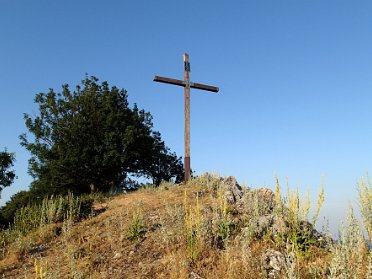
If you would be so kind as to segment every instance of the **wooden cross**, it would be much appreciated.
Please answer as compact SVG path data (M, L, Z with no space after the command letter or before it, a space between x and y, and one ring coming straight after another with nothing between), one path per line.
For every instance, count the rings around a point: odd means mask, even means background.
M194 88L213 92L217 93L220 89L218 87L202 84L190 82L190 67L189 56L186 52L183 57L184 63L184 80L181 80L163 77L157 76L153 77L155 82L159 82L171 84L184 87L184 95L185 103L184 107L185 127L184 137L185 147L185 158L184 156L185 173L184 178L186 183L190 178L190 174L191 176L190 169L191 171L190 164L190 88Z

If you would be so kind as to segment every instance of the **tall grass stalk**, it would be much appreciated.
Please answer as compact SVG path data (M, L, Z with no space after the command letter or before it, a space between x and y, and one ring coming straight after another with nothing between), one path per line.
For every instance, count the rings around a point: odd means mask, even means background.
M315 227L317 221L319 216L319 214L324 202L324 178L322 178L322 181L321 190L318 195L317 204L316 212L315 213L313 217L312 222L313 226Z
M199 202L199 198L197 194L196 199L195 205L189 205L187 199L187 193L185 189L184 196L184 206L185 218L184 216L185 224L185 233L188 259L192 262L195 262L198 258L201 252L201 227L202 223L201 212L201 208Z
M357 183L357 188L359 200L359 204L364 226L367 232L369 240L372 244L372 184L369 176L367 172L367 182L362 176L361 180L361 184Z
M223 189L221 188L220 188L217 193L217 208L215 211L214 218L213 222L215 227L215 234L217 238L217 242L219 242L218 246L221 248L225 247L226 245L227 240L230 234L230 226L229 217L227 211L227 200L223 193Z
M309 221L310 203L310 197L309 192L307 192L304 200L297 187L295 191L291 191L287 180L287 195L283 197L281 193L281 189L278 178L276 176L275 199L275 205L274 212L287 222L288 231L285 235L280 234L276 236L276 246L291 246L297 257L301 254L309 254L309 248L313 245L315 240L312 237L312 227L314 227L319 216L320 211L324 201L324 180L322 180L321 190L318 195L316 211L312 219L313 224L307 225Z

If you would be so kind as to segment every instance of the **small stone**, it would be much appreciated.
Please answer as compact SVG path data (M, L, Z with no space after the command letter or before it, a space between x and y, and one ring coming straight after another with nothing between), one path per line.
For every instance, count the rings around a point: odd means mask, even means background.
M121 254L117 252L117 254L116 252L114 256L113 259L117 259L121 257Z
M203 279L201 276L196 273L192 271L191 271L189 275L189 278L192 279Z

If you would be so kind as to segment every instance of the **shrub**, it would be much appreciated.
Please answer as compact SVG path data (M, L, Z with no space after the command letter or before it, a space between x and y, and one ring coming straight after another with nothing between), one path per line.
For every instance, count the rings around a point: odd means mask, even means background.
M351 205L348 210L346 223L342 224L339 231L339 243L331 247L332 257L329 269L330 275L329 279L338 278L363 278L363 276L366 272L365 267L366 269L367 253L367 247L362 234L361 228L354 214Z
M29 206L32 204L37 204L43 201L32 192L28 191L20 191L12 196L10 200L0 209L0 224L4 228L10 227L8 226L13 223L17 210L24 207Z
M290 245L297 255L300 254L308 254L309 248L316 243L312 234L322 206L324 201L324 184L322 180L321 190L318 195L317 203L317 207L311 223L309 223L310 197L308 192L305 199L303 199L297 188L296 191L290 191L288 187L287 197L282 197L278 179L276 179L275 202L276 200L275 212L285 219L288 226L288 233L285 235L280 235L277 239L277 245L282 246L283 244Z
M131 240L131 241L140 239L145 234L143 221L143 217L142 212L139 206L138 206L136 211L134 212L130 223L128 229L128 239Z
M214 227L214 243L217 248L225 248L227 240L230 235L230 230L232 225L229 219L229 215L227 211L227 202L226 198L223 194L223 189L219 188L217 192L217 201L216 207L214 210L214 217L212 223L213 221Z
M38 235L43 235L45 226L51 223L67 220L72 223L90 215L92 211L93 198L89 196L74 197L74 195L70 193L68 196L46 197L40 203L32 204L30 203L25 206L19 208L14 214L13 222L9 225L7 229L0 229L0 256L4 257L9 249L9 245L13 243L17 250L27 251L28 244L24 242L26 239L28 233L38 230ZM19 196L23 198L23 193ZM14 206L15 202L10 205Z

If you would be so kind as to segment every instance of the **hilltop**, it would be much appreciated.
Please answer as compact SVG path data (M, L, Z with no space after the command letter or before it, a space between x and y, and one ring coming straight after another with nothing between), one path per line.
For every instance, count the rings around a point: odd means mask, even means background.
M336 243L324 232L317 232L309 221L309 201L301 199L297 192L283 198L278 182L275 192L265 188L254 189L239 185L233 177L222 178L208 173L183 185L168 183L155 187L145 187L137 191L110 197L95 196L91 210L84 219L74 218L72 213L37 226L25 234L20 233L10 241L11 229L2 232L0 236L2 243L0 271L4 278L207 278L337 278L346 272L351 272L359 278L368 278L372 273L371 255L360 233L348 231L349 242ZM322 191L319 196L319 208L314 211L320 213ZM73 210L83 210L81 204ZM352 241L352 249L347 250L348 246ZM317 215L311 221L316 222Z

